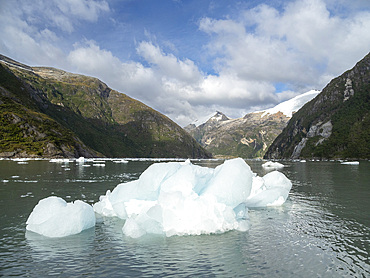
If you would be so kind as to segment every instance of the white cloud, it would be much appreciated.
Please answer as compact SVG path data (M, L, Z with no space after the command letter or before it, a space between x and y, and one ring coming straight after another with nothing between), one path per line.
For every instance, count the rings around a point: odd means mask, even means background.
M26 63L29 62L40 65L53 65L65 67L64 59L65 55L58 44L62 41L61 35L50 29L56 27L56 31L71 33L74 29L74 24L80 21L96 21L100 13L109 11L109 7L106 1L78 0L45 0L23 1L16 0L12 1L1 1L0 18L0 30L1 36L0 51L4 54L20 60ZM51 28L45 27L50 26Z
M37 64L53 64L57 61L63 61L64 54L61 49L55 46L54 42L58 40L54 33L49 30L45 29L41 31L36 30L19 19L1 15L0 13L0 31L1 35L0 52L13 58L18 59L25 63L37 61Z
M109 13L110 8L106 1L78 0L50 1L35 0L31 2L23 1L3 1L0 11L0 52L24 63L53 66L72 71L97 77L113 88L141 101L166 115L182 125L218 110L232 117L241 117L247 112L269 108L280 102L311 89L321 89L333 77L350 68L369 51L370 39L370 15L369 11L357 12L353 10L347 15L337 16L330 11L323 0L306 0L290 2L280 11L266 4L247 10L240 10L237 17L229 16L223 19L205 17L199 21L199 30L209 37L209 43L205 46L198 46L205 61L213 61L214 70L212 74L205 73L196 61L185 58L179 58L178 49L169 41L162 45L158 45L155 34L147 32L147 41L136 43L136 50L141 62L131 60L123 61L117 57L123 56L102 47L97 41L84 39L72 42L66 47L62 48L61 44L66 43L66 35L73 33L80 23L97 21L102 14ZM288 89L277 94L275 87L277 83L284 83ZM163 51L170 49L171 53Z
M287 82L296 90L307 90L307 85L321 88L329 81L328 77L336 76L345 70L353 66L353 61L358 61L367 53L370 40L370 12L358 13L349 18L342 18L331 14L322 0L303 0L289 3L281 13L274 8L264 4L243 12L241 18L234 20L219 20L204 18L200 23L200 30L204 31L211 35L212 39L208 46L212 54L221 57L222 70L227 69L234 72L243 80L258 80L266 82Z
M137 49L139 53L151 67L146 67L142 64L135 62L123 63L110 52L99 48L94 42L88 41L83 45L75 45L76 49L69 54L68 61L72 67L83 73L101 78L112 87L131 96L140 100L167 115L174 120L183 125L188 123L201 114L211 112L215 109L228 111L235 110L232 116L240 116L240 109L244 112L250 107L259 107L267 102L275 103L279 100L274 93L275 89L271 84L264 82L258 82L251 80L244 80L234 75L225 72L218 76L212 75L203 75L191 60L187 59L183 61L170 54L166 54L158 47L149 42L141 42Z
M163 53L159 47L154 45L150 42L141 42L137 48L138 54L142 56L146 61L152 65L154 69L158 70L160 74L164 76L168 79L172 79L176 80L180 82L191 83L198 82L202 77L202 75L192 60L186 59L183 61L177 58L172 54L167 54Z
M80 0L66 0L62 1L58 0L54 0L55 3L63 15L72 15L81 19L89 21L97 21L98 17L101 12L109 12L109 4L105 1Z
M36 0L31 1L15 0L2 3L2 17L12 17L21 20L29 26L37 27L39 25L43 25L55 27L64 32L70 33L74 31L74 25L80 21L85 21L92 22L97 21L100 14L109 11L109 4L105 1L81 0Z

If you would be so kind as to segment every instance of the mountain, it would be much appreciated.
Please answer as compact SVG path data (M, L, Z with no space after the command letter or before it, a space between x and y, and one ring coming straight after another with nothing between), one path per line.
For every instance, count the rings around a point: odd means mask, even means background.
M52 68L27 66L6 57L0 55L0 118L1 124L0 155L4 157L17 156L56 157L100 156L115 157L167 157L206 158L212 155L206 151L180 127L168 118L142 103L112 89L96 78L75 74Z
M318 94L318 91L311 91L291 99L265 111L260 111L246 114L243 118L231 119L220 112L217 112L206 121L197 125L193 123L184 128L190 134L204 147L214 155L223 157L234 156L249 158L262 157L267 149L273 141L283 129L286 125L292 114L296 111L308 101Z
M222 113L217 111L216 113L211 115L207 117L207 120L197 120L185 127L184 128L188 133L192 135L193 138L203 146L207 146L208 145L204 142L208 139L204 137L206 137L208 133L212 131L222 122L230 120L227 116Z
M266 153L265 158L331 158L338 159L342 158L353 159L370 159L370 52L351 69L334 79L323 89L321 93L295 113L287 126L275 140Z

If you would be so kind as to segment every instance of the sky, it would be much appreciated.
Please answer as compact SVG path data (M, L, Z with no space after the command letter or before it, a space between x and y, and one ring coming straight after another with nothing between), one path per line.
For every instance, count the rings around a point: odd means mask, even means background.
M140 101L164 114L180 125L184 126L215 111L220 111L232 118L242 117L247 113L271 108L281 102L313 89L322 90L329 81L352 67L370 51L370 0L252 0L239 1L227 0L68 0L0 0L0 54L31 66L47 66L99 78L110 87Z

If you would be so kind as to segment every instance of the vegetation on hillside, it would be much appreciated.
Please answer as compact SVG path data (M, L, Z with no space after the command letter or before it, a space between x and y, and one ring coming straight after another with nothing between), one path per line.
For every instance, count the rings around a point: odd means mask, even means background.
M47 156L76 156L80 155L91 156L98 156L99 154L89 149L78 139L74 133L65 128L48 116L40 112L26 94L26 89L23 83L19 80L6 69L0 65L0 135L0 152L9 156L32 156L36 157Z
M3 113L10 113L10 107L16 103L19 107L14 109L27 112L22 112L21 118L26 122L31 122L32 117L24 117L25 113L38 113L44 117L56 123L63 129L66 136L57 136L59 141L53 139L52 134L46 133L48 127L44 119L39 122L34 122L34 126L40 133L47 134L46 138L58 145L61 139L71 143L72 137L99 153L109 157L180 157L191 158L210 157L211 155L197 144L195 140L168 118L147 106L125 95L112 90L99 80L95 78L74 74L51 68L39 68L27 69L17 66L12 66L7 63L5 67L1 66L0 85L3 89L1 94L3 99L1 104ZM25 132L15 128L8 119L8 117L3 116L4 128L14 130L2 140L8 144L7 150L17 147L15 142L22 146L24 141L17 141L20 133ZM38 147L38 154L42 153L43 146ZM32 139L32 134L27 134L28 140ZM15 136L12 140L8 136Z

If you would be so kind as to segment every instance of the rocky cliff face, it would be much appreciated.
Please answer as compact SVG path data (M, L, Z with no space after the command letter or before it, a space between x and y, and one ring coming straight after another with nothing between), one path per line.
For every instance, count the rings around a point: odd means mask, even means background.
M1 70L0 81L0 104L2 125L2 133L10 135L0 141L0 153L9 156L19 154L31 156L58 156L71 157L104 155L110 157L169 157L202 158L211 157L210 153L204 150L197 142L175 123L160 113L126 95L110 89L107 85L95 78L70 73L53 68L31 67L22 64L0 55L0 66ZM20 138L27 138L35 150L31 151L30 148L19 148L25 144ZM45 141L43 146L35 147L41 139ZM46 119L54 126L48 126ZM63 144L57 140L63 137Z
M334 79L324 88L320 94L311 101L305 105L292 117L287 126L272 144L266 153L265 158L366 158L370 158L370 53L348 71Z

